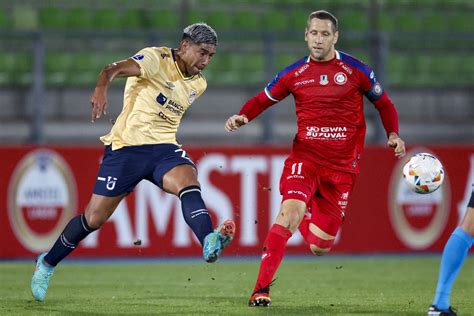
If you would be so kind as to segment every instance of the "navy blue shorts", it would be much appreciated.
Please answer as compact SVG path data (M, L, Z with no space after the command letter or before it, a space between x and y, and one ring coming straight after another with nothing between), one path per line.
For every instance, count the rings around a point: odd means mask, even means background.
M164 175L169 171L176 166L184 164L189 164L196 168L193 162L182 148L174 144L158 144L154 145L128 146L113 151L110 146L105 146L104 156L99 171L93 192L99 195L112 197L132 192L134 188L140 181L144 179L148 180L162 188L162 180Z

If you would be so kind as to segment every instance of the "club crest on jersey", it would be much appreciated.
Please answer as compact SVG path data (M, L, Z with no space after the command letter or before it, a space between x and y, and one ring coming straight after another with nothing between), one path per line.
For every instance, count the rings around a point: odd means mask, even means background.
M347 82L347 76L346 74L342 72L337 72L334 77L334 82L335 80L336 84L343 85Z
M380 96L381 95L383 91L381 86L378 82L374 85L373 90L374 94L378 96Z
M329 83L328 78L328 76L326 75L320 75L320 79L319 84L325 86L323 85L327 85Z
M189 95L188 102L190 106L194 101L196 97L197 92L195 90L191 90L190 94Z

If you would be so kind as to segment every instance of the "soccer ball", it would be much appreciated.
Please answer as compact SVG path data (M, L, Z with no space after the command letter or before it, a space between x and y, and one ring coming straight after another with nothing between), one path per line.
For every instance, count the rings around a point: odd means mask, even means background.
M440 161L434 156L428 153L417 153L411 157L409 161L403 166L403 177L409 188L416 193L425 194L431 193L437 190L442 184L445 176L443 167Z

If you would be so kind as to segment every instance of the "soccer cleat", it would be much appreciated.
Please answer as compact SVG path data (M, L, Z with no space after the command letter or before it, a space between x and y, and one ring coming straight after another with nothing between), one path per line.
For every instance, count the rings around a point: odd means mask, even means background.
M236 229L235 221L230 220L226 220L220 227L213 232L207 235L204 240L203 251L203 256L206 262L215 262L218 258L218 256L222 253L223 249L227 247L231 242L233 240Z
M273 279L267 286L260 288L257 289L252 295L249 300L248 305L251 307L269 307L271 304L271 298L269 294L270 288L270 287L274 285L277 280L278 279Z
M48 288L49 283L52 276L54 272L54 267L46 266L43 262L43 258L48 253L41 253L36 260L35 270L32 277L31 284L31 290L34 298L38 301L44 301Z
M438 309L435 305L431 305L428 310L427 316L457 316L457 313L453 310L451 306L446 310L442 310Z
M248 304L251 307L270 307L271 303L271 298L269 294L270 293L254 293L250 298Z

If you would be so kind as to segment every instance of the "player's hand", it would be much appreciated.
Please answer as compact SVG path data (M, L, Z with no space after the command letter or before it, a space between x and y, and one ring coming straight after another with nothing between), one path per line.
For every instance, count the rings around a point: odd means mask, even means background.
M107 106L108 105L106 89L101 87L96 87L91 97L91 108L92 106L91 120L93 123L97 119L106 114Z
M394 152L396 157L401 158L406 155L405 145L404 141L395 133L391 133L389 136L389 141L388 139L387 145L392 148L394 148Z
M229 117L225 125L225 130L229 132L230 132L234 131L238 129L242 126L248 123L249 120L248 119L245 115L231 115L233 116Z

